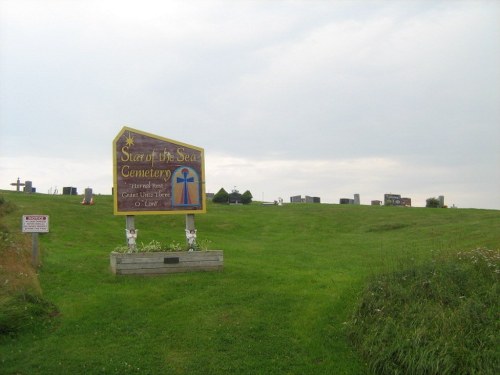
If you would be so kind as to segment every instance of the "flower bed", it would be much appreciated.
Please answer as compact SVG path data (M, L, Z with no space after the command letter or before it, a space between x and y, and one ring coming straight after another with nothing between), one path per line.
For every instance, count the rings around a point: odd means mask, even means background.
M223 250L209 250L207 251L188 251L156 252L122 253L114 251L110 253L110 261L111 271L115 274L151 275L187 272L206 271L223 271Z

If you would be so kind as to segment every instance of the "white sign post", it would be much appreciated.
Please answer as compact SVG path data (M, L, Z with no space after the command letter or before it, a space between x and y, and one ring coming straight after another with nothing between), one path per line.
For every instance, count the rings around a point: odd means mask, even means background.
M32 263L36 268L39 264L38 237L39 233L49 233L49 215L23 215L22 220L22 233L32 233Z

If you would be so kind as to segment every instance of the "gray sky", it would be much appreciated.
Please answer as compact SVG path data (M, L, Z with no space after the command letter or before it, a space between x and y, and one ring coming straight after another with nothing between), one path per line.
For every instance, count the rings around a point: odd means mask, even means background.
M288 199L293 195L321 196L322 202L333 203L359 192L362 205L391 192L412 198L413 206L425 206L426 198L442 195L450 206L500 209L500 1L108 1L0 0L0 189L14 189L9 184L17 179L32 180L38 192L46 193L51 189L74 185L82 194L85 187L92 187L95 193L111 194L112 179L112 141L124 125L205 149L207 192L217 192L220 188L250 190L256 200Z

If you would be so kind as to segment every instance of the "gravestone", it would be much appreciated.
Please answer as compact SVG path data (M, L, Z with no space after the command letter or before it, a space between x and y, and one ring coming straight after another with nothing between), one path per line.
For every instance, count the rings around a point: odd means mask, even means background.
M402 197L401 200L401 205L407 207L411 207L411 198L406 197Z
M354 204L356 205L360 205L360 194L354 194Z
M440 195L438 199L439 199L439 207L443 208L445 205L444 200L444 196Z
M397 194L384 194L384 205L389 206L401 206L402 204L401 199L401 195Z
M342 204L354 204L354 200L353 199L345 198L340 198L339 203Z
M77 195L77 188L75 187L63 187L63 195Z
M20 178L18 176L17 182L13 183L11 183L12 186L16 186L16 191L18 192L20 191L20 187L25 185L24 184L20 182Z
M32 181L25 181L24 187L23 191L26 193L31 193L33 192Z
M320 203L320 197L317 197L305 196L305 202L308 203Z
M401 197L401 195L395 194L384 194L384 205L387 206L398 206L411 207L411 198L405 197Z
M93 192L91 188L87 188L85 189L84 198L82 202L83 205L90 205L94 204L93 197Z

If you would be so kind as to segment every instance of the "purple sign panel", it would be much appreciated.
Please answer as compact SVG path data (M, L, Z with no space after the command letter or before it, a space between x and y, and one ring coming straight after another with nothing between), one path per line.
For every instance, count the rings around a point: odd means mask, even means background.
M115 138L113 142L114 210L114 215L169 214L206 213L206 207L204 165L204 149L130 128L124 127Z

